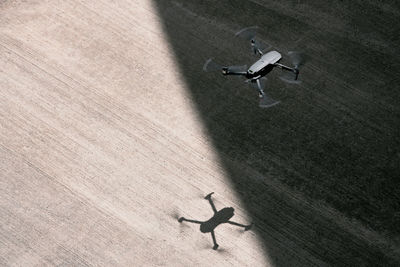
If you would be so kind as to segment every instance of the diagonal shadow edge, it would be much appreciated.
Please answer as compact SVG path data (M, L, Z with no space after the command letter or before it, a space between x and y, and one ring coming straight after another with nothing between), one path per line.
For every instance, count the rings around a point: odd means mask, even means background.
M255 147L248 144L247 139L251 137L247 132L253 130L260 132L264 127L258 122L274 123L279 116L278 112L286 112L281 108L267 111L261 115L257 105L252 102L252 94L235 86L233 81L214 80L216 76L207 76L202 73L201 67L207 57L215 55L222 59L237 58L243 60L232 44L222 44L223 48L216 46L214 42L227 42L228 34L222 30L238 27L225 17L226 13L210 11L211 19L199 16L198 12L207 9L202 1L196 6L203 6L196 12L191 12L182 8L177 8L176 2L152 0L160 16L163 28L174 53L176 62L206 129L220 158L222 164L242 202L257 227L257 233L266 250L266 256L272 260L273 265L280 266L294 265L301 266L336 264L351 265L392 264L398 260L383 251L381 247L362 238L334 221L328 216L322 216L330 210L318 211L318 204L310 205L306 200L298 199L295 193L275 190L278 185L265 181L266 177L273 180L275 174L290 176L290 171L284 172L276 169L274 165L280 159L272 156L265 164L271 171L259 173L247 163L255 158L269 156L267 144L261 143L259 149L251 150ZM238 19L238 23L243 27L255 24L256 19L251 19L249 14L244 11L244 18ZM222 1L218 4L220 8L229 8L239 2L230 3ZM249 19L249 24L243 24L243 19ZM280 14L273 15L284 20ZM248 117L257 118L249 121ZM202 39L205 35L209 40ZM243 157L234 155L246 155Z

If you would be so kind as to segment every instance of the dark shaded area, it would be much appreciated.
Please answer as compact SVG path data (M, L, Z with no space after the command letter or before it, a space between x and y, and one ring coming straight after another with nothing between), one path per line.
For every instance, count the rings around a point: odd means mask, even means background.
M233 183L257 226L257 230L265 244L268 255L277 266L323 265L327 264L360 266L371 265L399 265L400 220L399 143L400 126L399 59L399 4L394 1L322 1L200 1L192 0L155 2L181 71L215 146ZM257 59L251 55L249 46L234 38L234 33L242 28L254 25L260 26L259 37L283 54L290 50L302 50L309 56L309 62L301 71L301 86L288 85L279 80L280 70L274 70L268 76L267 93L283 103L270 109L260 109L257 104L257 92L237 78L202 72L202 66L209 56L226 65L250 64ZM358 229L347 229L335 213L323 216L315 210L318 205L332 207L349 220L358 220L351 225L362 227ZM300 192L304 199L298 200L288 192L279 194L264 182L265 177L279 181L295 192ZM261 179L250 179L247 175L248 171L259 174Z

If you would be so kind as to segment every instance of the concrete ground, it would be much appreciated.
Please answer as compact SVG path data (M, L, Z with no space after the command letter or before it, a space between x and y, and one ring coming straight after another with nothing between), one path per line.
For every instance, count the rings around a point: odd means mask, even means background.
M308 266L345 265L357 266L398 265L400 260L398 172L400 156L399 149L398 36L399 5L394 1L333 1L329 6L315 1L158 1L142 0L18 1L0 1L0 266L53 265L186 266ZM268 92L283 103L266 111L257 107L257 95L240 80L202 72L202 65L209 56L228 64L250 64L254 60L247 45L232 37L237 30L252 25L260 26L259 37L284 54L293 48L305 51L310 58L301 73L303 84L296 86L281 83L278 70L269 76ZM242 223L255 222L254 230L246 231L231 225L222 225L215 230L220 249L213 251L211 236L200 232L197 225L177 222L179 216L206 221L213 213L204 196L213 191L217 208L231 206L235 208L235 221Z

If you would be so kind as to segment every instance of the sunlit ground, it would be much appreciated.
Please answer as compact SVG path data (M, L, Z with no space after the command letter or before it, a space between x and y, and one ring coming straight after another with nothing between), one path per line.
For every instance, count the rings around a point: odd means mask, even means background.
M1 177L0 197L2 234L1 240L0 262L6 265L67 264L201 266L265 266L269 264L268 253L258 239L256 230L245 232L230 225L222 225L215 230L220 251L213 251L211 236L200 233L197 225L179 224L176 220L177 215L206 221L212 214L210 206L202 197L213 190L217 208L232 206L236 209L235 221L243 223L251 222L222 166L197 113L152 1L103 1L65 1L5 2L0 5L0 59L2 67L0 71L0 113L1 129L0 133Z

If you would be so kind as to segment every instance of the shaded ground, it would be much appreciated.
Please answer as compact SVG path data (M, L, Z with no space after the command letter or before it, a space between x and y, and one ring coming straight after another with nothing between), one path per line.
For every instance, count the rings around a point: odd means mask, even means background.
M276 265L321 265L325 263L338 265L395 265L399 263L400 187L398 178L400 157L399 144L400 125L399 62L399 5L394 1L333 1L328 4L314 1L155 1L176 57L204 123L236 188L258 227L258 232ZM284 54L290 50L303 50L309 57L309 62L301 72L301 86L286 85L278 79L280 72L276 70L268 76L268 92L283 103L273 108L264 110L258 108L256 92L239 79L201 72L202 65L209 56L226 65L250 64L256 59L250 55L250 49L232 36L240 29L252 25L260 26L259 37ZM270 193L267 178L286 184L288 192L299 192L299 197ZM259 179L249 179L245 170L258 173ZM270 206L271 199L281 198L281 206Z

